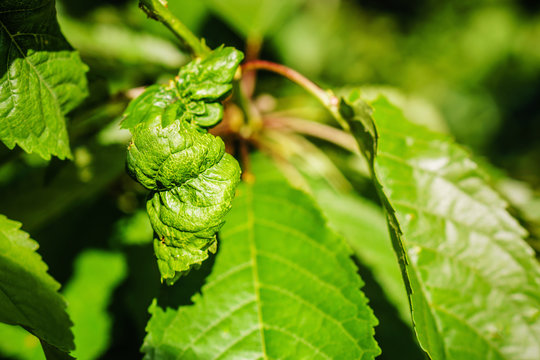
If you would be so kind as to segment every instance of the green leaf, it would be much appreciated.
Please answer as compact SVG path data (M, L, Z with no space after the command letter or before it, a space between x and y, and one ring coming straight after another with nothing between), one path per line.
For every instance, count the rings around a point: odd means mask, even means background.
M197 58L180 69L179 74L168 86L152 86L128 106L123 126L131 130L133 137L128 148L127 161L127 172L136 180L152 192L147 202L147 211L155 234L154 249L162 279L171 285L194 267L198 268L207 257L217 249L216 234L223 224L223 219L231 207L236 187L240 180L241 169L234 157L226 153L223 141L208 132L206 128L216 125L223 118L223 108L221 101L232 89L232 81L243 55L240 51L233 48L220 47L203 58Z
M54 0L33 0L29 1L5 0L0 6L0 117L4 120L0 130L0 138L11 150L17 144L27 152L35 152L45 159L50 159L51 154L62 158L71 158L71 153L64 115L77 106L87 95L86 73L87 67L64 38L57 23Z
M315 189L315 198L329 222L329 226L344 237L363 264L369 267L387 296L398 310L402 320L407 323L411 324L410 309L407 296L400 271L388 232L385 218L380 208L360 197L353 194L339 193L325 189Z
M292 15L305 0L205 0L209 7L216 15L220 17L241 34L246 37L263 37L270 32L277 29L287 17Z
M154 304L150 309L153 315L148 325L148 333L143 348L147 359L225 359L292 358L331 359L336 358L373 359L380 351L373 337L373 328L377 322L360 288L363 284L350 257L350 251L345 242L326 227L325 221L311 199L301 192L293 189L284 181L269 181L255 173L255 184L242 184L232 210L220 235L220 249L212 272L202 290L202 294L194 297L195 305L174 310L163 310Z
M405 119L400 111L383 98L373 102L374 111L373 115L379 134L378 146L372 168L390 223L390 227L394 240L400 241L408 259L405 270L411 286L410 296L414 324L421 345L433 359L538 359L540 355L540 267L524 240L525 232L505 209L506 204L488 185L484 175L466 152L446 136L434 133ZM370 128L364 128L358 135L360 145L369 153L370 142L363 141ZM360 129L367 116L347 118L352 128Z
M125 277L127 269L126 262L121 254L97 250L87 250L77 257L75 264L75 273L65 288L64 294L69 305L68 311L74 323L73 329L76 349L73 353L77 359L97 359L107 349L112 333L112 320L107 313L107 308L114 289ZM3 354L25 360L35 360L45 358L38 339L21 328L0 323L0 338L8 340L5 344L0 342L0 350Z
M232 80L243 57L241 52L231 47L220 47L203 59L196 59L182 67L177 77L167 85L153 85L149 87L138 97L130 103L124 114L125 118L121 127L133 130L140 122L161 122L161 126L166 127L176 120L193 122L202 127L212 127L222 120L223 110L220 102L232 89Z
M127 152L127 172L147 189L158 191L169 190L182 185L188 180L197 176L202 172L214 166L223 158L225 151L225 144L220 138L206 132L201 132L199 127L186 121L175 121L167 127L162 127L158 118L151 122L145 121L134 128L132 140Z
M73 330L76 348L73 354L77 359L97 359L107 348L111 339L112 331L112 320L107 310L113 291L126 275L127 267L124 257L120 254L97 250L87 250L77 257L75 264L75 272L70 282L66 285L64 293L69 305L69 313L74 323Z
M0 321L9 324L22 326L42 340L66 353L73 348L73 336L70 329L72 324L65 310L65 302L57 291L60 286L47 272L47 267L40 257L35 251L39 245L29 238L28 234L20 230L21 224L0 215L0 275Z
M215 253L217 247L216 234L223 225L225 216L231 208L237 186L240 180L240 168L238 162L227 152L216 165L207 169L197 177L189 180L180 186L168 191L154 192L147 202L147 209L151 224L156 234L154 241L154 247L161 276L171 285L183 274L187 273L193 267L198 268L202 262L208 257L208 252Z

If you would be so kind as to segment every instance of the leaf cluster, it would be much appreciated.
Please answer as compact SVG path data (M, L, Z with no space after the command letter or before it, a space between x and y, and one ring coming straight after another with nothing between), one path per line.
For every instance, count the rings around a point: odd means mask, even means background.
M430 4L417 0L398 5L370 1L236 0L171 1L143 0L76 2L65 0L4 1L0 5L0 141L0 258L0 357L25 360L78 358L213 359L524 359L540 359L539 178L537 125L540 69L538 8L525 2L453 1ZM262 71L267 69L292 81L286 81Z

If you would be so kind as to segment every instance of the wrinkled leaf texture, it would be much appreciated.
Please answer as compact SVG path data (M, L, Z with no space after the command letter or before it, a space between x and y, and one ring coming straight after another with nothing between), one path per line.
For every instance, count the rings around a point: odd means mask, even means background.
M526 233L505 209L506 205L499 195L489 187L485 177L468 153L446 136L434 133L407 120L399 110L382 97L372 103L375 129L357 94L352 94L348 101L355 111L355 116L345 116L362 148L372 160L374 179L379 189L389 222L389 228L402 263L410 287L409 292L415 329L421 345L432 359L512 359L531 360L540 358L540 268L531 250L523 240Z
M50 159L51 155L61 158L71 158L71 154L65 119L65 114L77 106L87 95L86 71L87 67L80 59L78 53L73 50L62 34L56 19L55 0L33 0L29 1L5 0L0 3L0 117L2 121L0 128L0 138L11 150L17 144L27 152L35 152L45 159Z
M301 192L291 188L286 181L267 181L256 172L254 184L242 184L232 209L220 234L221 244L213 270L202 290L202 295L195 295L193 306L162 310L155 302L150 309L152 314L143 348L145 359L252 359L269 358L292 359L373 359L380 351L373 337L376 320L360 288L363 284L350 257L350 250L342 239L328 229L322 216L310 198Z
M58 292L60 286L47 272L47 266L36 252L38 244L20 229L21 224L0 215L0 321L9 324L22 326L41 340L46 353L55 354L55 357L68 358L67 352L74 348L72 333L70 329L72 324L65 310L66 305L64 300Z
M232 79L244 54L231 47L220 47L202 59L195 59L181 68L177 77L166 86L162 85L151 86L128 106L122 126L131 129L133 137L128 148L127 161L127 170L132 177L152 192L147 202L147 211L155 234L154 249L162 279L171 285L193 268L198 268L210 253L215 253L217 246L216 234L223 224L223 218L230 209L240 177L241 169L234 157L225 152L225 145L221 139L207 132L206 128L216 125L223 118L223 108L221 101L232 89Z

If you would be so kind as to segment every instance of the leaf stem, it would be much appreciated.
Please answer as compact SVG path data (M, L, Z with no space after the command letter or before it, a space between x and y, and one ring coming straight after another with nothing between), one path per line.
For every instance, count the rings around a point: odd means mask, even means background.
M262 46L262 39L259 37L255 37L251 36L246 39L246 46L245 53L246 57L245 61L247 62L255 60L258 60ZM252 97L255 88L256 82L256 73L255 69L250 71L245 71L242 75L242 86L248 98Z
M193 57L203 57L212 50L201 40L195 35L168 9L168 5L166 0L139 0L139 7L151 18L162 23L178 37L181 42L182 48L189 53Z
M251 70L267 70L281 75L302 87L316 98L331 112L333 116L345 130L349 130L348 124L343 119L339 113L339 98L329 90L324 90L307 78L298 72L290 68L283 65L264 60L252 60L244 63L242 67L243 72Z
M273 128L281 128L288 129L295 132L315 137L332 143L354 153L359 153L358 146L352 135L340 129L313 121L291 117L281 117L265 116L264 119L266 126Z

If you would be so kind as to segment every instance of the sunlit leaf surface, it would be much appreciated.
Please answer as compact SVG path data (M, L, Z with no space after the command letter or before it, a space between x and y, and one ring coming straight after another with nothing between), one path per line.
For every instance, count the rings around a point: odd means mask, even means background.
M171 309L163 310L155 304L151 307L152 317L147 329L148 333L143 349L147 359L249 359L270 358L293 359L372 359L380 352L373 338L373 327L376 321L360 288L362 283L350 258L350 251L343 240L330 231L310 198L289 186L285 181L265 181L264 177L256 176L255 184L242 184L226 223L220 234L221 244L213 270L202 290L202 294L195 297L193 306L180 308L177 312Z

